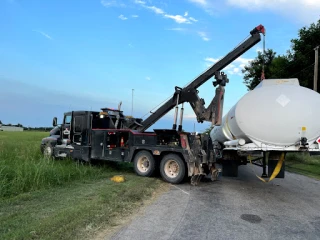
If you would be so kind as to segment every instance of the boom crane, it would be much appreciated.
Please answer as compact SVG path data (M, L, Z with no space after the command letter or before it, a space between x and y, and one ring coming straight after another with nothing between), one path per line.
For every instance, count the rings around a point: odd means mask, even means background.
M187 102L190 104L197 117L197 121L201 123L204 121L210 121L215 125L219 126L221 124L223 103L225 89L225 85L229 82L227 75L220 71L240 56L251 48L261 40L260 34L265 35L265 29L263 25L259 25L249 32L251 36L241 43L224 57L183 88L175 86L175 92L172 97L168 100L153 113L143 121L140 123L136 122L129 127L143 133L147 129L172 109L176 106L174 120L173 129L176 129L177 124L178 105ZM199 97L197 88L214 76L216 80L212 82L215 88L217 85L215 96L207 108L206 109L204 99ZM183 107L182 107L180 119L180 124L178 130L182 131L182 121Z

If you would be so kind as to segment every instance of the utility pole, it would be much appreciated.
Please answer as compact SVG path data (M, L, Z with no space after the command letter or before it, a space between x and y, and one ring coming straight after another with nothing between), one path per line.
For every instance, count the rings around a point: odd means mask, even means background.
M132 89L132 108L131 115L133 118L133 95L134 89Z
M315 58L314 73L314 91L318 92L317 91L317 87L318 75L318 59L319 61L318 52L319 46L318 46L314 49L315 51Z

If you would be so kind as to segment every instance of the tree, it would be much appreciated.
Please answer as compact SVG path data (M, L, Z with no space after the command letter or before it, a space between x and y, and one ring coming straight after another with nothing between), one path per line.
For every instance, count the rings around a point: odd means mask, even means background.
M276 52L270 49L266 50L265 56L260 52L258 52L258 56L246 66L242 71L244 74L244 82L249 90L251 90L260 83L263 59L265 63L265 78L298 78L301 85L308 88L313 89L314 67L314 48L320 44L320 19L317 23L313 23L308 27L304 27L299 30L297 38L291 40L291 49L284 55L280 56L276 56ZM318 93L320 90L318 87Z
M290 66L290 62L288 56L284 55L280 56L276 56L272 61L270 67L270 76L267 77L270 78L288 78L290 74L290 71L288 71L288 66Z
M276 56L276 52L270 49L267 50L265 56L260 52L258 52L258 56L243 69L244 77L244 81L249 91L259 84L261 75L263 59L265 62L265 78L298 78L301 86L313 89L314 65L314 48L320 44L320 19L317 23L313 23L308 27L301 28L298 32L298 37L291 40L291 49L284 55L280 56ZM320 90L318 87L318 93Z
M244 72L244 82L249 91L250 90L251 90L259 84L261 79L262 67L264 61L264 69L265 76L266 78L270 78L271 72L271 64L276 54L272 49L268 49L265 51L265 55L261 52L259 50L258 55L254 60L252 60L247 66L246 65L242 71L243 74Z
M301 85L309 88L313 89L314 69L314 60L315 62L314 48L320 44L320 20L317 21L319 22L310 24L310 26L301 28L298 33L298 38L292 39L291 42L291 49L288 53L288 59L289 57L291 62L289 71L291 72L290 77L294 77L299 79Z
M207 127L203 132L203 134L210 134L210 133L214 126L211 125Z

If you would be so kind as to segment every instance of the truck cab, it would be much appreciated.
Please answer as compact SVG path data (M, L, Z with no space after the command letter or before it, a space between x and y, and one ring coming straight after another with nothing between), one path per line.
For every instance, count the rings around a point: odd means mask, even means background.
M126 127L134 122L139 123L140 119L123 116L122 111L109 108L102 108L100 112L96 111L73 111L64 113L63 121L59 126L57 123L57 118L53 117L53 124L54 128L51 132L49 137L43 138L41 144L41 150L44 155L52 157L70 157L87 161L91 159L100 159L117 161L122 159L129 154L128 141L131 140L130 135L130 130Z

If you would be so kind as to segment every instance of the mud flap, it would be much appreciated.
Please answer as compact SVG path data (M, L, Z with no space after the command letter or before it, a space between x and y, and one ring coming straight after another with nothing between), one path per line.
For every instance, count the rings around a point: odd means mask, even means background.
M72 154L72 158L78 160L82 160L87 162L90 161L90 155L89 157L90 151L90 147L86 146L74 146L74 149Z
M230 160L226 160L228 161L223 161L222 164L222 176L233 177L237 177L238 175L238 163L237 165L236 161Z
M277 165L278 161L279 160L270 160L269 158L268 163L268 176L271 176L275 169ZM275 178L284 178L285 176L285 163L284 161L281 167L280 172L278 174Z

